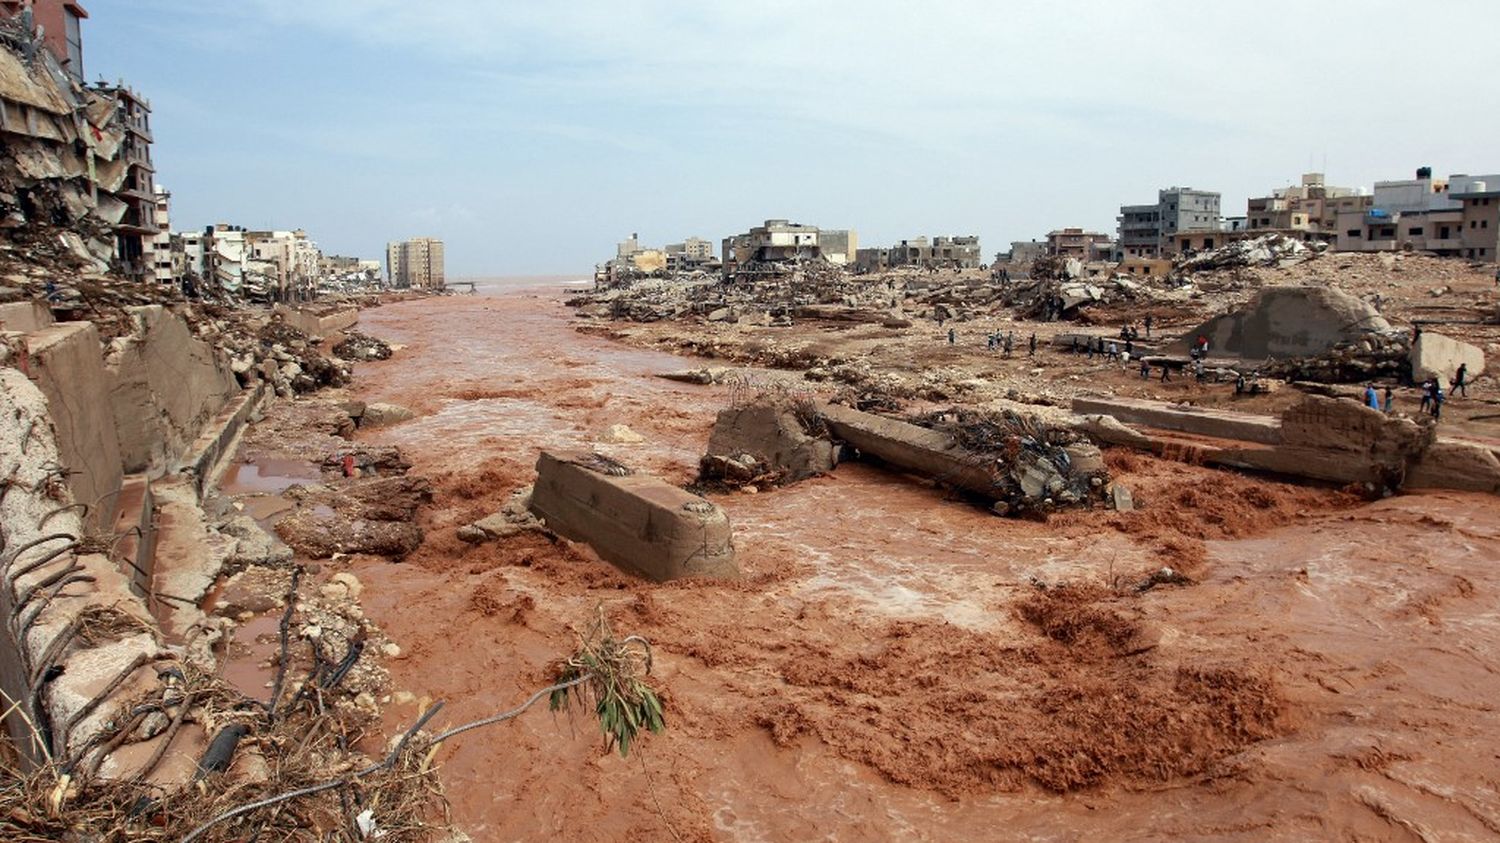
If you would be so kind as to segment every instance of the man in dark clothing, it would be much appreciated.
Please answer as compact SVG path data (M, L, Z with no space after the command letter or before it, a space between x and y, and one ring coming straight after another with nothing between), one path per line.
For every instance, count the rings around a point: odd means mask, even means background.
M1153 324L1153 316L1148 314L1144 319L1144 324L1146 335L1148 339L1151 337L1151 331Z
M1161 376L1160 381L1164 383L1170 380L1168 364L1163 363L1161 367Z
M1142 380L1149 380L1150 366L1146 359L1142 357L1140 364L1140 375Z
M1450 393L1453 396L1457 396L1461 391L1466 398L1467 396L1466 383L1467 367L1466 363L1461 363L1457 369L1455 375Z
M1029 356L1034 358L1037 347L1037 338L1034 332L1029 337Z
M948 332L948 343L953 346L956 342L956 332L954 329L950 328Z
M1421 391L1421 397L1419 411L1424 413L1429 411L1432 399L1433 382L1430 378L1423 381L1420 387Z

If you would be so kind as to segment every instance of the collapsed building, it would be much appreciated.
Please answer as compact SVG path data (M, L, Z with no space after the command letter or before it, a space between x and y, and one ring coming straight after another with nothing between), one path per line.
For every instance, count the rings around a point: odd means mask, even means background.
M865 274L906 267L934 270L939 269L979 269L982 264L982 254L978 236L936 236L930 239L924 236L900 242L888 248L875 248L859 249L854 264L856 272Z
M724 238L722 242L721 272L726 279L763 274L780 274L799 264L813 262L823 262L841 267L854 263L858 248L858 234L852 230L827 230L782 219L767 219L763 225L751 228L748 232Z

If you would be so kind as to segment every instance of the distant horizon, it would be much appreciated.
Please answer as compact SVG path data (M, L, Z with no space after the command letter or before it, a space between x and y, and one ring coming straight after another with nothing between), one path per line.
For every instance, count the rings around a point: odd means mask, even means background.
M187 0L92 0L83 29L85 77L123 79L151 101L156 181L173 192L173 229L193 230L218 222L281 230L304 228L325 252L383 261L385 242L427 235L444 240L449 277L557 274L555 264L576 262L588 272L634 231L653 247L695 236L714 242L774 217L858 233L861 246L884 246L921 235L977 235L986 257L1067 226L1114 235L1119 206L1152 202L1161 187L1187 186L1220 192L1224 216L1242 216L1246 201L1323 171L1330 185L1368 188L1430 165L1436 174L1500 172L1493 80L1500 77L1500 55L1411 28L1409 5L1386 0L1309 5L1275 0L1254 7L1169 0L1083 0L1018 6L950 0L917 9L893 0L832 0L815 6L772 0L751 8L652 0L626 7L592 0L557 6L460 0L419 6L396 0L253 0L212 6ZM1430 19L1476 33L1500 25L1500 3L1451 0ZM1395 68L1405 47L1442 64L1442 86Z

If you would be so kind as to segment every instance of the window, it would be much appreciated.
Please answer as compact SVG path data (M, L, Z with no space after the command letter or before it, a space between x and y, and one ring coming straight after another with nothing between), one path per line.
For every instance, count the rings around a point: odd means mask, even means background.
M1346 231L1346 236L1353 238L1361 238L1361 230L1356 229Z
M1414 236L1418 236L1422 235L1423 231L1423 227L1413 227L1409 229L1409 235Z
M1488 226L1488 221L1487 219L1485 220L1481 220L1481 224L1480 227L1483 228L1487 228Z
M1477 226L1477 221L1473 220L1470 220L1470 228L1474 230Z

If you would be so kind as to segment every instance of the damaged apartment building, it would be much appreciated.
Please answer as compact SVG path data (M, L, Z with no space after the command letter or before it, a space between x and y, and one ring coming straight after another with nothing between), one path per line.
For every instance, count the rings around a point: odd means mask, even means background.
M81 23L88 15L79 3L54 0L27 2L0 2L0 132L4 141L0 161L0 227L12 232L36 231L38 225L57 229L62 247L82 265L100 273L115 268L137 281L155 277L153 241L159 233L151 153L150 103L123 83L84 86Z
M667 274L716 271L719 267L712 242L692 235L677 243L672 243L659 248L642 246L638 233L632 233L630 237L617 243L615 257L595 267L595 278L597 283L610 284Z
M722 272L727 279L740 274L781 273L784 265L820 261L839 266L853 265L858 249L857 232L847 229L841 230L821 229L816 226L790 222L785 219L767 219L763 225L751 228L748 232L724 238L722 242Z
M870 248L857 250L856 272L867 273L897 268L942 269L976 269L982 265L981 247L977 236L935 236L930 239L926 237L903 240L889 248Z

